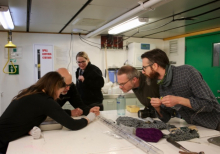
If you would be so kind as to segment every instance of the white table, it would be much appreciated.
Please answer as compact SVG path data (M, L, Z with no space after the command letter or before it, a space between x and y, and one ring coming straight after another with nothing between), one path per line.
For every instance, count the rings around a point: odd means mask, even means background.
M144 154L145 152L138 148L136 146L124 139L118 139L108 135L103 132L112 130L98 120L96 120L83 129L76 131L71 131L65 128L61 130L46 131L42 132L43 138L37 140L33 140L32 136L26 136L16 140L10 143L6 154L135 154ZM220 136L220 132L218 131L212 130L197 126L200 135L200 139L193 139L189 141L185 141L177 142L189 150L196 152L203 151L207 154L218 154L220 151L220 147L209 143L207 140L208 138L216 136ZM161 139L158 143L149 143L156 147L164 152L164 154L178 154L180 150L169 143L165 139ZM102 111L101 115L109 119L116 120L118 116L115 110L109 111ZM184 120L176 118L173 119L168 122L178 127L181 126L189 126ZM126 116L137 117L137 113L132 113L126 112ZM168 130L163 130L163 133L168 134Z

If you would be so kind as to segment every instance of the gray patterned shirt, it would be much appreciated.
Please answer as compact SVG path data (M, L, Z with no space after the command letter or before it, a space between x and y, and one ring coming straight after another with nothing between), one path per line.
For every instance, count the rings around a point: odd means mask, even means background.
M212 129L216 129L218 125L220 122L220 105L216 99L214 95L207 84L203 79L202 76L199 71L197 71L194 67L187 65L181 65L183 66L174 67L176 66L171 66L172 70L172 81L170 85L168 87L164 87L160 85L160 96L162 97L167 95L171 95L183 97L189 99L192 107L192 109L182 105L176 105L173 107L182 117L187 123L201 126L206 127ZM171 117L168 111L169 111L170 108L166 107L163 104L161 107L161 113L163 117L158 116L162 121L167 122L169 121Z

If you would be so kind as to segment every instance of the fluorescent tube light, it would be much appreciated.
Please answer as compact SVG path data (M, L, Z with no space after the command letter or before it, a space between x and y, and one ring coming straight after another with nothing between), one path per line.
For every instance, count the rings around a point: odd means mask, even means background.
M0 21L1 23L4 28L5 29L9 29L10 30L14 29L14 25L12 20L11 15L9 11L8 7L5 7L1 6L0 9Z
M118 34L122 32L127 31L136 27L138 27L145 24L147 22L140 22L138 17L134 17L136 18L133 18L125 22L114 27L107 32L110 34Z

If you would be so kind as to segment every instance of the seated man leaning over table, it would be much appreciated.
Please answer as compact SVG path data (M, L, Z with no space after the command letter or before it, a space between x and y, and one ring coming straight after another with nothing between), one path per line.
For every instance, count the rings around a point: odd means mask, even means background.
M169 60L165 52L159 49L154 49L141 55L144 70L141 72L152 79L157 79L160 86L160 98L151 98L150 102L157 112L159 116L158 117L164 122L168 122L171 117L168 111L171 108L176 110L182 117L187 123L201 126L212 129L220 130L220 105L216 99L214 95L198 70L193 67L189 65L184 65L176 67L169 64Z
M71 110L65 110L69 115L73 116L77 116L86 115L90 112L94 112L97 115L99 115L100 110L99 112L100 107L96 106L94 107L90 107L84 104L77 90L75 85L72 81L72 76L68 71L66 68L60 68L56 71L63 77L64 77L66 84L67 85L64 90L61 94L59 99L57 101L61 107L68 101L75 109Z
M158 98L159 96L159 87L157 84L157 80L152 80L148 78L135 68L129 65L124 65L126 66L122 66L118 71L117 75L117 79L119 86L120 89L125 93L130 92L128 91L132 90L138 99L145 107L145 109L150 109L150 113L152 113L151 117L155 117L155 111L151 104L150 103L150 99L148 98L154 97Z

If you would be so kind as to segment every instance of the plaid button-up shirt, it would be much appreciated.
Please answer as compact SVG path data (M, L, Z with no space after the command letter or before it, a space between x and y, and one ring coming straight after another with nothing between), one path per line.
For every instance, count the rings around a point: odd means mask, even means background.
M181 97L188 98L192 107L192 109L182 105L176 105L172 108L176 110L182 117L187 123L201 126L206 127L212 129L216 129L218 125L220 122L220 105L216 99L214 95L205 81L204 81L200 72L193 67L188 65L181 65L183 66L174 67L176 66L171 66L172 70L172 80L171 84L167 87L160 86L160 96L162 97L168 95L180 96ZM158 116L162 121L166 122L170 120L171 116L169 113L169 109L172 109L162 105L161 108L161 114L164 116L161 118Z

